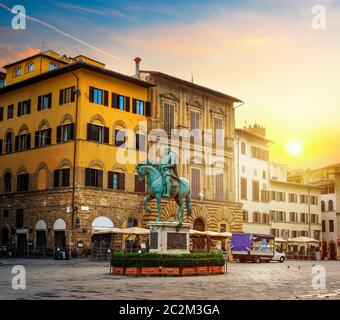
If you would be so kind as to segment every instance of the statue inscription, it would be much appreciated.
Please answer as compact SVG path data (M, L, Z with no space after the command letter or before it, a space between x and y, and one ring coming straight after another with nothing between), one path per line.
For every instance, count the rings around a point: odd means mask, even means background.
M150 249L158 249L158 232L151 232L150 235Z
M168 232L167 235L167 249L174 249L187 250L187 235L184 233L174 233Z

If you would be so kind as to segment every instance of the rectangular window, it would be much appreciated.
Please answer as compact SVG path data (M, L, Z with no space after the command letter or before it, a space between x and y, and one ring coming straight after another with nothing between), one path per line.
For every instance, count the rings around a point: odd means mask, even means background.
M196 199L199 198L200 198L200 171L201 170L192 168L191 171L191 191L192 197Z
M13 76L16 77L21 76L22 72L22 68L20 67L19 67L15 69L14 72Z
M244 210L243 213L243 222L248 222L249 220L248 213L249 212Z
M0 121L3 121L4 109L3 107L0 107Z
M253 193L253 201L259 201L259 182L257 181L253 181L252 185Z
M326 221L324 220L322 220L322 232L326 232Z
M29 73L34 71L34 63L29 63L26 67L26 72Z
M292 193L289 193L289 202L292 203L297 203L297 195Z
M120 110L124 110L128 112L130 111L130 97L125 96L114 93L112 93L112 108L115 108Z
M90 168L86 168L85 171L85 186L97 187L102 188L103 186L103 170L94 169Z
M102 105L107 106L108 106L108 91L92 87L90 87L89 90L90 94L89 95L89 101L93 103Z
M41 131L36 131L35 136L35 147L42 147L47 146L51 144L51 128L47 128L49 129L39 130Z
M16 209L16 228L23 228L24 224L24 209Z
M241 144L241 154L246 155L246 145L243 141Z
M100 125L87 124L87 140L90 141L94 141L100 143L109 143L109 129L108 127L98 126Z
M241 199L243 200L247 200L247 179L245 178L241 178Z
M267 177L266 172L267 171L263 171L262 174L262 178L265 179L266 179L266 175Z
M14 104L10 104L12 105L8 105L7 110L7 119L12 119L14 116Z
M145 182L141 180L140 179L138 175L135 175L135 192L138 192L145 193Z
M224 197L224 187L223 189L224 181L224 177L223 173L222 173L215 176L215 199L218 201L223 201Z
M267 224L269 224L269 214L267 213L263 213L262 216L262 223Z
M38 111L50 109L52 105L52 93L50 93L38 97L38 105L37 107Z
M70 186L70 168L63 168L65 169L60 169L54 170L54 187L66 187Z
M329 232L334 232L334 220L329 220Z
M142 151L146 151L146 141L145 136L140 134L136 134L136 150Z
M215 145L216 145L222 148L224 144L224 132L222 119L216 118L214 118L214 141Z
M74 123L69 123L71 124L67 124L60 126L57 127L57 143L60 143L69 141L74 139Z
M21 174L17 175L17 191L28 191L29 179L29 174Z
M126 140L126 137L125 130L121 129L115 129L115 146L120 146L124 144Z
M146 112L146 103L143 101L137 99L133 99L133 113L141 115L147 115Z
M125 190L125 173L119 172L115 172L109 171L108 174L108 187L109 189L120 190Z
M26 150L30 148L30 144L31 136L30 134L22 134L20 135L15 137L15 151L22 151Z
M260 223L261 221L261 214L258 212L253 212L253 223Z
M200 126L200 113L195 111L190 111L190 136L194 138L195 139L201 139Z
M261 190L261 201L265 203L268 203L269 201L269 191L265 190Z
M290 222L298 222L297 219L298 219L297 214L296 212L290 212L289 214L290 218Z
M57 65L53 63L49 63L48 68L49 71L52 71L58 69L58 66Z
M18 117L21 116L25 115L30 114L31 99L28 100L24 101L18 103L18 107L17 114Z
M63 89L62 88L59 92L59 105L61 105L71 103L75 101L75 96L76 90L75 86L67 88Z
M169 136L171 135L171 130L174 129L174 106L170 104L164 104L164 129Z
M307 195L300 195L300 203L302 204L306 204L308 203L307 199L308 201L307 197L308 199Z

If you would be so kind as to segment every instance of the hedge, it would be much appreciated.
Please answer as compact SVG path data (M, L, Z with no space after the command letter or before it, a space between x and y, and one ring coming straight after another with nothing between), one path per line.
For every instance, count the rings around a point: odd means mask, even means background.
M111 260L112 267L186 267L209 266L223 266L225 261L223 255L220 253L203 253L181 254L168 254L146 253L113 253Z

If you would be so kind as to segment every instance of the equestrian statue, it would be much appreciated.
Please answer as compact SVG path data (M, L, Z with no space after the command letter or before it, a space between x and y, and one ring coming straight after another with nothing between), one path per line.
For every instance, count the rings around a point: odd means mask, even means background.
M160 164L159 164L152 160L142 161L136 165L136 170L141 180L144 180L147 175L147 194L144 198L144 207L147 213L151 214L151 210L147 204L150 200L155 199L157 200L158 215L157 216L156 221L161 221L161 199L162 197L174 199L179 207L175 214L175 221L182 225L184 218L184 199L186 199L187 216L191 216L191 210L190 189L189 182L186 178L178 176L177 157L176 153L171 151L170 147L165 147L164 152L165 154Z

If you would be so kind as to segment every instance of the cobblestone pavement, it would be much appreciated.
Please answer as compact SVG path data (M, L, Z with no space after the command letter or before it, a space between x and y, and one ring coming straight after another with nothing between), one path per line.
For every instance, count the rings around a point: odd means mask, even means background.
M298 261L287 261L282 264L273 262L257 264L249 263L228 263L228 275L189 277L129 277L109 275L109 262L80 259L64 261L25 259L0 259L0 299L139 299L278 299L340 299L340 261L325 261L316 263L326 269L326 289L315 290L312 286L313 273L312 268L316 262ZM11 284L13 275L11 271L14 265L23 265L26 269L26 290L13 290Z

